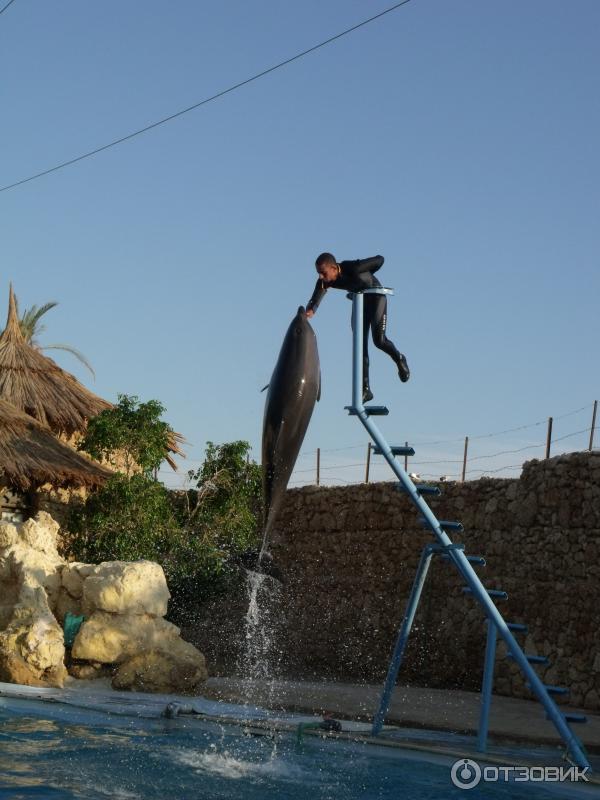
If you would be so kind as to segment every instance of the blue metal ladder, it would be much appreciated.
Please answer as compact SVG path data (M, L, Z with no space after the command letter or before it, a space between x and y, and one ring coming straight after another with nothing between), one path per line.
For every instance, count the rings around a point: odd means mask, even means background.
M362 399L363 377L363 323L365 294L392 295L394 290L380 287L349 294L348 298L352 300L353 362L352 405L346 407L350 415L357 416L375 443L375 453L383 456L399 480L398 489L407 494L420 513L420 522L434 535L435 543L426 545L423 550L405 613L390 664L379 707L374 719L372 732L375 737L382 728L429 566L434 554L454 564L466 582L463 592L473 597L483 609L487 618L487 636L478 742L480 751L485 752L487 742L488 722L493 683L493 675L497 635L507 644L509 658L514 659L528 680L528 686L543 706L565 744L568 756L580 767L591 768L582 743L569 727L569 722L585 722L583 715L570 715L562 713L550 695L567 692L561 687L545 686L531 665L535 663L548 663L545 658L525 654L512 633L526 632L526 626L505 621L494 603L494 599L506 599L506 592L486 589L472 565L486 565L482 556L466 556L463 544L454 544L447 533L453 531L463 532L463 526L458 522L438 520L422 496L440 494L439 487L415 484L400 464L397 455L414 455L413 448L390 446L370 417L389 414L386 406L365 406Z

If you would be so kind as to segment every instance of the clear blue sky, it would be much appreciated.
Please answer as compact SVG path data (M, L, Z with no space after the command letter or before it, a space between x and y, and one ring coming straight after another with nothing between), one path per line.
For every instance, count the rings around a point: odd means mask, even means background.
M386 355L372 353L372 383L377 399L393 409L383 426L391 441L431 442L497 432L587 407L554 423L557 438L589 426L592 402L599 397L600 197L600 4L595 0L412 0L406 6L259 81L92 159L0 194L3 275L0 302L6 303L10 279L23 307L56 299L61 305L47 316L43 342L68 342L84 352L96 369L96 382L67 354L55 359L101 395L113 401L120 391L165 403L168 421L186 436L191 466L202 457L205 440L249 439L259 459L264 396L258 392L270 377L287 323L314 288L314 257L329 249L341 259L384 254L383 282L397 289L390 308L388 334L408 356L413 378L403 386ZM6 185L147 125L295 54L385 8L386 3L349 0L174 2L15 2L0 17L2 136L0 183ZM332 481L350 480L363 471L343 466L364 460L365 434L342 410L350 396L350 305L342 292L329 292L314 320L322 362L323 398L313 418L298 469L311 469L319 445ZM473 457L543 443L544 425L471 444ZM458 443L418 447L421 460L460 459L463 446ZM478 462L490 471L541 454L540 448ZM555 451L586 446L583 434L558 442ZM457 465L419 466L422 473L451 474Z

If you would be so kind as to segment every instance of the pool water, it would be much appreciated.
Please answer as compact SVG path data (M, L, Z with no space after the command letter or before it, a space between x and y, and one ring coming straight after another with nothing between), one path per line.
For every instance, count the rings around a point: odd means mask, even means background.
M57 800L114 798L118 800L190 800L201 797L210 800L359 800L435 799L492 800L542 800L567 796L567 792L556 793L534 785L487 784L468 791L452 786L449 768L454 759L436 760L396 749L306 736L299 745L294 734L254 735L242 726L195 719L142 719L115 717L88 711L69 712L69 718L51 708L42 717L43 703L24 703L20 709L0 705L0 799L34 798Z

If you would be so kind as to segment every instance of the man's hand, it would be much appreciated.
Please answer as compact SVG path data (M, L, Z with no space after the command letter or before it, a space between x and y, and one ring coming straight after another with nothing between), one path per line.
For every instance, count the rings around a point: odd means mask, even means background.
M311 309L307 309L306 311L306 315L309 319L313 317L315 312Z

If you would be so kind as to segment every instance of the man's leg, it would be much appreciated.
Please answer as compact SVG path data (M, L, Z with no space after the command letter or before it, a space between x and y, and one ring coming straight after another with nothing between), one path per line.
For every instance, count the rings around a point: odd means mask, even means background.
M369 330L371 326L371 316L369 308L369 297L365 295L363 310L363 403L373 399L373 394L370 389L369 380L369 368L370 364L368 350L368 346Z
M397 367L399 376L402 382L407 382L410 376L410 371L405 357L386 336L387 316L387 299L385 295L373 295L368 297L371 308L369 315L371 322L371 329L374 343L376 347L389 355L395 363Z

